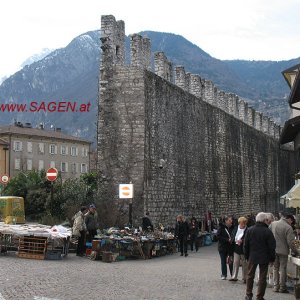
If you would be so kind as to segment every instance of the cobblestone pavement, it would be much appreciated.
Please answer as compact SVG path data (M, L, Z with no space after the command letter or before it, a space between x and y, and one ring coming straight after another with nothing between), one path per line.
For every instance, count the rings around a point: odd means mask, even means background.
M228 299L244 299L245 293L245 285L240 280L236 283L220 280L220 262L217 250L216 243L211 246L200 248L198 252L189 253L188 257L181 257L178 253L148 260L141 259L110 263L104 263L100 261L92 261L87 258L77 257L73 254L69 254L67 258L59 261L51 260L37 260L18 258L12 253L0 256L0 264L2 272L0 279L0 300L78 300L87 299L91 300L106 299L188 299L207 300ZM290 294L282 294L274 293L271 288L267 288L265 299L272 300L290 300L295 298ZM256 285L253 291L256 292Z

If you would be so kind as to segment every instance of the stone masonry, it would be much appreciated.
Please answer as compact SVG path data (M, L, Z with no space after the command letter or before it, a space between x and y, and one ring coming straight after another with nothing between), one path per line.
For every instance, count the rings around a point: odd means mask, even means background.
M149 39L135 34L131 36L131 63L125 66L125 27L123 21L116 21L113 16L102 16L101 25L102 58L100 71L98 131L98 169L106 176L110 193L104 195L118 201L118 184L133 182L135 194L133 202L134 217L136 221L145 211L149 211L155 223L161 222L166 225L173 225L176 215L181 214L199 217L209 210L216 216L228 213L242 214L264 210L275 212L279 207L279 196L290 188L296 165L294 152L280 149L278 141L281 128L269 118L256 111L237 95L218 90L211 81L202 78L198 75L187 73L182 65L174 68L163 52L154 53L154 72L151 71L151 45Z

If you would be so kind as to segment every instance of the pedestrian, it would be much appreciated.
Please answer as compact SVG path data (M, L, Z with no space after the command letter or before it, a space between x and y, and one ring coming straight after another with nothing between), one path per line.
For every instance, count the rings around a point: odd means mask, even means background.
M247 229L247 218L243 217L239 217L241 218L238 218L238 225L233 229L232 234L232 240L234 245L233 248L234 253L233 268L233 272L232 277L228 280L231 281L237 281L238 274L240 265L241 265L242 269L242 277L243 283L246 283L247 271L247 264L244 256L243 247L244 239Z
M274 292L288 293L287 287L286 287L287 267L288 258L289 250L294 248L292 243L295 239L295 235L293 231L292 225L295 220L294 216L289 214L281 213L281 217L279 221L274 221L269 227L273 233L276 241L276 256L274 264L273 269Z
M96 210L96 206L93 204L91 204L88 211L85 215L85 222L87 230L87 241L91 243L94 238L96 234L97 236L98 220L98 215Z
M145 215L142 219L142 230L145 231L153 231L153 226L152 222L150 218L150 213L147 211Z
M269 225L276 220L275 219L275 218L273 214L271 213L266 213L267 215L267 224Z
M189 227L187 222L183 216L182 215L178 215L176 219L175 232L175 237L179 240L179 244L181 255L181 256L185 255L186 258L188 256L187 249L187 240L189 233Z
M80 210L76 213L72 219L74 220L73 226L72 229L72 235L76 237L77 238L77 242L76 255L79 256L84 256L85 252L85 246L86 230L86 226L84 218L84 215L87 211L87 207L83 206L82 206Z
M259 277L256 300L263 300L267 283L266 280L268 272L268 267L269 263L273 263L275 260L275 254L276 242L272 232L268 227L268 214L263 212L259 212L256 217L256 221L255 225L249 228L246 233L244 241L244 253L245 257L248 262L248 268L246 293L245 300L251 300L253 296L253 286L256 268L259 266Z
M195 249L197 253L198 250L198 242L197 242L199 230L199 226L197 221L195 217L192 217L190 223L189 222L189 227L190 241L191 251L193 251L195 245Z
M221 261L221 278L222 280L226 280L227 276L227 265L228 263L230 273L232 277L233 265L233 247L231 235L233 229L232 224L232 217L228 216L225 216L223 220L220 222L219 227L216 234L218 241L218 249Z

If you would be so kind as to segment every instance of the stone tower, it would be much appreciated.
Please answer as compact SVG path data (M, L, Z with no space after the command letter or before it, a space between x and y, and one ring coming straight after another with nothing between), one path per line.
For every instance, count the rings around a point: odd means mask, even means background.
M118 210L126 214L127 206L126 201L118 199L118 188L119 184L134 183L134 197L133 204L134 218L136 219L143 214L143 188L144 154L145 109L144 82L144 70L150 66L150 40L137 35L131 35L131 65L125 65L125 29L123 21L116 21L113 16L102 16L101 23L101 41L102 57L100 69L98 115L98 168L103 174L108 182L106 186L107 192L101 197L106 197L108 201L114 200L118 205Z

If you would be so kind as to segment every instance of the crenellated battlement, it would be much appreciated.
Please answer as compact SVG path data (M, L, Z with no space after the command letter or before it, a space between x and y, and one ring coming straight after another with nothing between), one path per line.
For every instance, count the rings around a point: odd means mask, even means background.
M154 55L154 73L166 80L176 85L185 91L190 93L202 100L222 110L252 127L276 139L279 139L280 126L276 124L268 117L250 107L246 101L234 94L225 92L217 88L212 81L200 77L199 75L186 72L184 66L176 66L173 69L173 64L168 60L164 52L156 52ZM106 65L106 67L125 64L125 27L123 21L116 21L112 15L102 16L101 23L101 38L103 54L102 57L102 65ZM130 37L130 66L143 68L151 71L151 42L149 38L133 33ZM105 88L104 80L99 89Z
M174 78L173 77L173 67L172 63L168 61L166 56L165 56L164 52L156 52L154 55L154 72L159 76L173 83Z

